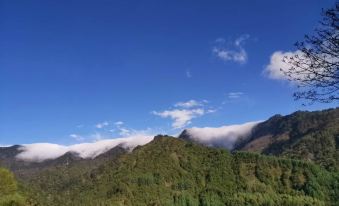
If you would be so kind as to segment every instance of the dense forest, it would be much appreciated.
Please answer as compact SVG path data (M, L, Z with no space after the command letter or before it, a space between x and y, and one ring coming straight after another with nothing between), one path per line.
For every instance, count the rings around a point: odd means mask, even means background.
M18 192L18 186L13 174L9 171L3 168L0 168L0 205L3 206L14 206L27 205L26 199L21 195Z
M42 205L202 205L333 205L339 205L339 173L329 171L314 164L297 160L285 159L244 152L237 152L233 154L223 149L209 148L176 138L165 136L157 136L154 141L142 147L137 148L131 153L120 156L116 162L108 162L92 170L85 171L75 166L60 166L46 170L28 180L23 181L22 189L29 198L29 204Z
M239 143L235 150L240 150L252 152L257 152L268 155L272 155L314 162L330 170L339 170L339 108L326 110L310 112L304 111L299 111L286 116L276 115L261 123L256 127L255 127L252 135L245 141Z

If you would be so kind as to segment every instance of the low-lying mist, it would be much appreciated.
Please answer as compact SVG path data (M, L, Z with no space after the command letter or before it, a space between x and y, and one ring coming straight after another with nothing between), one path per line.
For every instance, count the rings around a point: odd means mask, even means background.
M255 126L262 121L256 121L254 122L249 122L242 124L233 125L229 125L218 127L209 127L199 128L195 127L186 129L186 135L188 135L190 139L207 146L216 147L222 147L231 150L237 142L246 139L251 134L252 130Z
M18 149L21 151L16 157L17 159L25 161L34 162L40 162L51 159L55 159L63 155L68 152L72 152L76 154L85 159L90 158L94 158L101 154L102 154L117 146L120 146L126 149L130 150L134 148L139 145L143 145L153 140L153 136L139 135L121 138L100 140L92 143L86 143L76 144L68 146L61 145L48 143L39 143L23 145Z
M83 143L66 146L57 144L45 143L39 143L23 145L19 148L20 152L16 157L17 159L29 162L42 162L46 160L55 159L69 152L75 153L84 159L92 159L104 153L117 146L120 146L126 149L131 150L140 145L141 146L146 144L153 140L154 135L133 135L133 136L110 139L105 139L90 143ZM238 141L245 139L250 135L252 130L260 121L256 121L235 125L228 125L220 127L211 127L197 128L197 127L186 129L186 134L189 135L189 139L207 146L216 147L222 147L231 150Z

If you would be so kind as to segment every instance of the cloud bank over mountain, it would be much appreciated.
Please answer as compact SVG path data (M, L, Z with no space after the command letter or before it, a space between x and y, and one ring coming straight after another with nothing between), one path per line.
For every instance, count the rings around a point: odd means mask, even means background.
M55 159L63 155L68 152L76 153L76 154L85 159L90 158L94 158L101 154L102 154L117 146L120 146L126 149L132 149L137 146L146 144L153 140L153 135L136 135L134 136L126 137L122 138L108 139L101 140L91 143L86 143L76 144L68 146L61 145L48 143L43 143L27 144L20 147L19 150L21 151L16 157L17 159L32 162L40 162L51 159Z
M187 129L182 133L181 137L190 139L194 141L202 144L207 146L216 147L221 147L226 148L231 150L237 142L238 140L245 139L251 134L252 130L257 124L262 121L255 121L253 122L249 122L242 124L232 125L228 125L220 127L209 127L199 128L195 127Z
M146 144L153 140L154 135L148 134L135 134L125 137L110 139L100 139L94 142L76 144L67 146L63 145L47 143L38 143L22 145L19 149L19 153L16 157L17 159L29 162L42 162L46 160L55 159L63 155L68 152L76 153L80 157L86 159L92 159L104 153L117 146L120 146L126 149L131 150L137 146L141 146ZM247 138L251 133L252 129L261 121L256 121L235 125L230 125L219 127L209 127L199 128L195 127L187 129L183 132L190 139L207 146L228 148L226 149L232 149L234 145L238 140Z

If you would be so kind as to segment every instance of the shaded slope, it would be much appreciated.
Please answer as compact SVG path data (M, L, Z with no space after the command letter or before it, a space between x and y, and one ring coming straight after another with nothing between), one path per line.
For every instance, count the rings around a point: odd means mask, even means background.
M312 161L321 165L329 169L338 169L339 165L339 108L335 109L312 112L297 112L286 116L276 115L255 127L251 136L247 140L236 145L235 150L240 150L252 152L259 152L263 154L274 155L300 159Z

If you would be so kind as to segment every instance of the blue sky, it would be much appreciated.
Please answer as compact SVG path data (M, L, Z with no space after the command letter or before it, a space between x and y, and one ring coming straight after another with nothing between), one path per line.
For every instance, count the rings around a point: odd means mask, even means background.
M277 113L287 114L297 110L314 110L337 106L333 104L317 104L310 106L301 106L301 102L295 102L291 96L295 88L280 76L272 71L279 65L271 58L274 53L277 57L295 51L294 43L313 31L320 19L321 8L334 6L334 0L264 1L113 1L106 0L93 1L13 1L0 1L0 34L2 39L0 46L0 144L15 144L39 142L49 142L63 144L129 135L133 133L160 133L176 134L186 127L218 126L265 119Z

